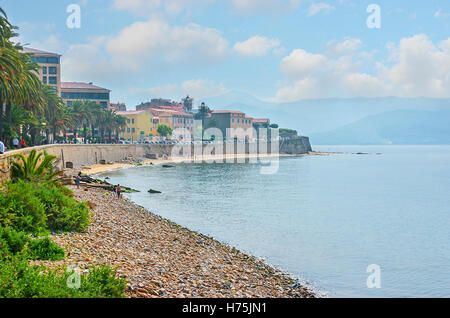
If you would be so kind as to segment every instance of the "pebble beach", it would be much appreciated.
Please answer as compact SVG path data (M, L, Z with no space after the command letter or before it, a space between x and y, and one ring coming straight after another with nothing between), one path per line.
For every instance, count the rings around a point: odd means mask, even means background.
M126 296L133 298L251 298L310 298L319 297L314 292L286 274L268 265L263 261L239 251L232 247L205 236L181 227L150 212L126 199L118 200L114 193L99 189L77 189L71 186L77 200L87 202L92 209L92 222L86 233L52 235L53 240L66 250L66 260L58 262L41 262L46 265L52 267L63 265L74 266L82 272L91 265L96 264L110 265L118 268L118 274L126 277L128 281Z

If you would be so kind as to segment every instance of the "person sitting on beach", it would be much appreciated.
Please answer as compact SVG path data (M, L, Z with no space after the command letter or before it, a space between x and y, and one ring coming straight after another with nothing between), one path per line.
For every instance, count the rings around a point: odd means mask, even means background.
M117 185L115 188L115 192L117 193L118 199L121 199L121 189L120 185Z

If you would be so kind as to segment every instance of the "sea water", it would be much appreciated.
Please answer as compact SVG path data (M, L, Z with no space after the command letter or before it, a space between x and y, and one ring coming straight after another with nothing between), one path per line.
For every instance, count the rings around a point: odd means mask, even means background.
M107 173L110 182L131 187L142 192L125 196L153 212L184 226L215 238L253 255L264 259L269 263L306 281L331 297L450 297L450 146L314 146L316 151L342 152L342 154L280 158L278 173L268 175L261 174L261 164L181 164L172 169L159 166L133 168ZM162 191L162 194L148 194L150 188Z

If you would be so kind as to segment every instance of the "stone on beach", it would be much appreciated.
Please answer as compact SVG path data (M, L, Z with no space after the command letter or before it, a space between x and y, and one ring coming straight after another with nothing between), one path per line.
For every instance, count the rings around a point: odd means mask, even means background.
M105 264L118 268L118 273L127 277L128 281L127 296L138 298L190 298L194 297L217 298L233 298L250 297L254 298L317 297L314 293L300 284L288 275L268 266L264 262L208 237L183 228L132 203L128 199L117 200L105 195L105 191L101 189L91 189L87 192L72 186L71 189L79 201L96 202L90 205L93 210L92 223L86 233L61 234L52 236L56 243L66 249L67 258L62 262L40 262L52 267L63 265L75 265L82 270L94 264Z

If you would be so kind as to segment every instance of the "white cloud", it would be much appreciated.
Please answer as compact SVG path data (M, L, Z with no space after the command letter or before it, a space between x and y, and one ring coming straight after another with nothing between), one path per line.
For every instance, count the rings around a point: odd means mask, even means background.
M189 95L196 99L201 99L209 97L216 96L229 92L229 90L222 85L224 84L217 84L212 81L203 79L193 80L185 81L181 86L181 91L182 95Z
M330 55L335 56L339 56L347 54L355 51L361 48L363 42L359 39L353 38L348 38L341 42L331 41L330 40L327 44L327 53Z
M281 61L280 70L285 76L273 101L286 102L312 98L353 97L381 97L386 96L409 97L427 97L450 98L450 38L436 45L425 35L417 35L409 38L404 38L397 44L390 43L387 47L389 55L385 62L373 62L371 54L360 50L362 43L356 40L349 41L349 39L340 43L333 42L330 44L336 54L313 54L297 48Z
M335 8L335 7L326 3L321 2L319 3L312 3L309 8L308 11L308 16L313 16L320 13L321 12L328 12L336 9Z
M290 78L302 78L310 76L316 73L324 68L327 62L326 56L319 54L315 54L309 53L301 49L297 49L292 51L290 55L282 59L280 66L281 71Z
M276 53L280 48L280 41L277 39L271 39L264 37L258 36L254 36L245 41L241 42L237 42L234 46L234 50L241 55L246 56L262 56L266 55L269 51L273 50Z
M291 10L297 8L300 4L302 0L232 0L232 6L235 11L239 13L245 14L262 13L270 13L283 11L287 10Z
M112 7L117 10L124 10L132 12L139 15L148 15L161 10L173 15L177 15L183 11L198 6L208 5L216 2L216 0L114 0Z
M450 13L445 12L444 13L442 9L439 9L439 10L435 12L434 17L438 19L446 19L450 17Z
M116 62L123 64L136 71L150 61L156 62L160 60L167 63L191 62L192 63L209 63L219 61L225 57L229 49L227 40L221 36L221 32L216 29L208 28L192 23L182 26L172 26L162 20L156 19L151 19L145 22L137 22L124 29L116 36L110 39L106 46L107 50Z

